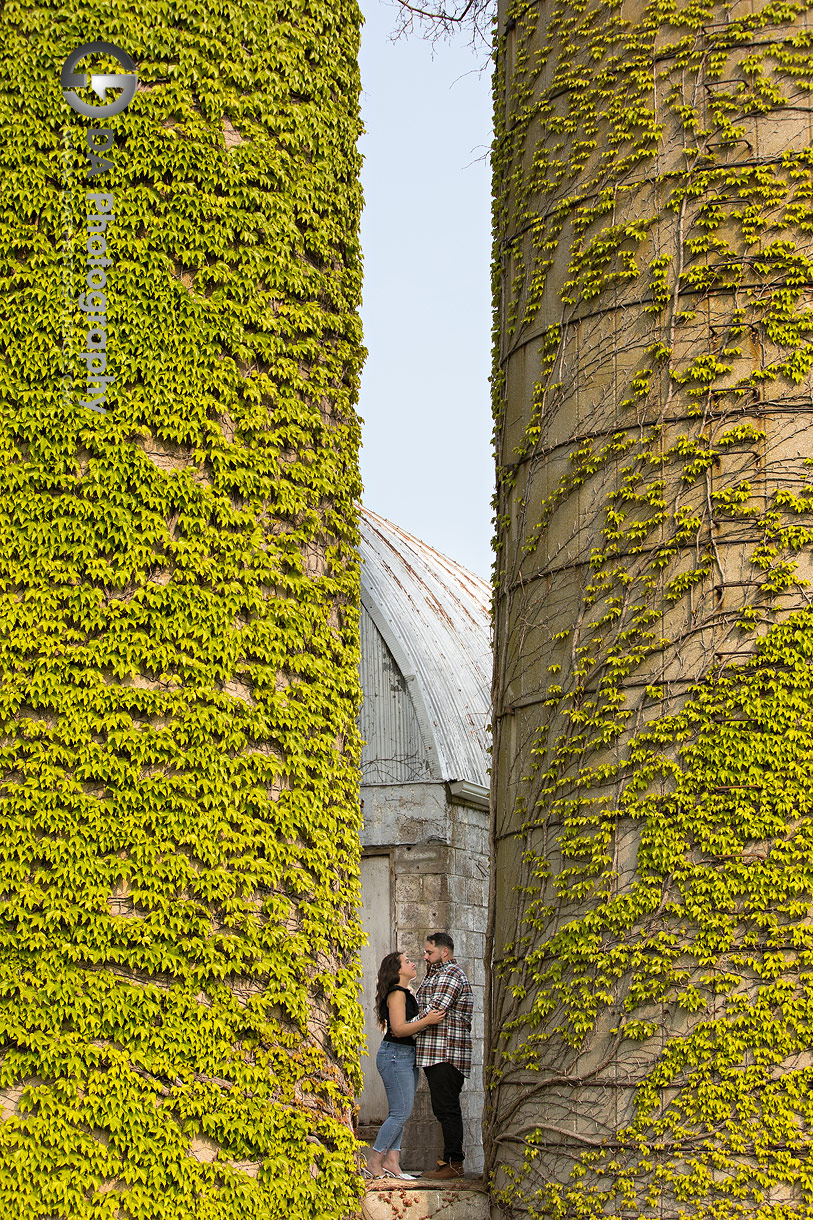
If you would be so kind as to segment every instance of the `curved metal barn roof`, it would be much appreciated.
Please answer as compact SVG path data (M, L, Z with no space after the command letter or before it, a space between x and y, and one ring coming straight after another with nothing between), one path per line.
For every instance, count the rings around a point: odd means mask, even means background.
M488 786L490 699L492 656L490 642L490 587L460 565L368 509L361 509L362 604L384 639L409 686L415 708L438 768L438 779Z

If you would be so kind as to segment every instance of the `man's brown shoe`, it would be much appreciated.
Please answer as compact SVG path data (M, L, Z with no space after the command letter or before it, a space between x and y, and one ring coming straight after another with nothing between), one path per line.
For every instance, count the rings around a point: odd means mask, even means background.
M420 1177L433 1180L446 1180L462 1178L464 1174L464 1162L451 1162L449 1163L439 1160L438 1167L434 1170L425 1171Z

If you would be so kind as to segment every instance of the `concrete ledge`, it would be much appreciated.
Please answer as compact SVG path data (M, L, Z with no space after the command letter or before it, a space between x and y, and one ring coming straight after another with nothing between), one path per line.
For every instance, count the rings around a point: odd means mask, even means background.
M445 1220L489 1220L490 1214L488 1195L482 1179L461 1179L453 1184L406 1183L390 1179L381 1179L367 1185L367 1192L362 1204L362 1215L365 1220L429 1220L437 1216Z

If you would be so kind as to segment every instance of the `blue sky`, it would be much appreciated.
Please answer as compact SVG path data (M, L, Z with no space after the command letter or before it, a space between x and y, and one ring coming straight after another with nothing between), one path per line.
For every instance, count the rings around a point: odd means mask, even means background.
M361 60L365 133L360 146L365 159L363 178L366 203L362 227L365 268L363 319L368 357L363 377L360 410L365 423L362 465L366 505L487 579L491 568L491 500L493 481L489 387L490 351L490 178L488 155L491 137L490 73L482 51L475 53L463 37L433 46L417 33L392 43L397 7L379 0L361 0L365 16Z

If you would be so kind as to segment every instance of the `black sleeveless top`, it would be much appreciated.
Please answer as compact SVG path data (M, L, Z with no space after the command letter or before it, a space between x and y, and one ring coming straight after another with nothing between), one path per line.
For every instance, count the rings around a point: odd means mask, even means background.
M415 997L409 989L397 985L390 990L380 1006L379 1014L381 1019L386 1024L386 1030L383 1040L402 1045L415 1046L415 1036L396 1037L390 1030L387 998L396 990L404 993L405 997L406 1020L415 1019L419 1014L419 1006Z

